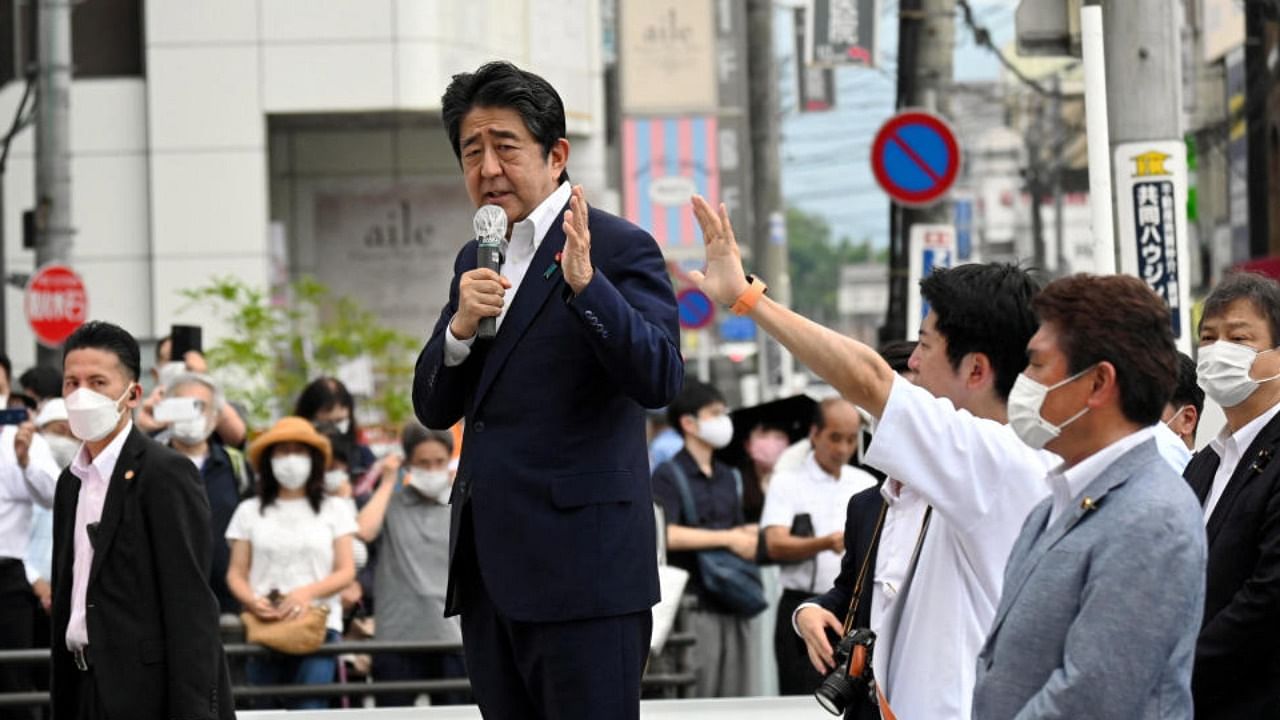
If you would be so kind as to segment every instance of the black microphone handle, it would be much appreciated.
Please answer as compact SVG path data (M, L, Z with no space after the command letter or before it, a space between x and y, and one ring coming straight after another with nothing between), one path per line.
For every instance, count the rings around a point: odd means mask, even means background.
M500 273L501 263L501 251L499 247L481 243L477 249L478 257L477 267L487 268ZM496 323L497 317L486 317L481 319L478 328L478 339L483 340L492 340L496 335L497 330Z

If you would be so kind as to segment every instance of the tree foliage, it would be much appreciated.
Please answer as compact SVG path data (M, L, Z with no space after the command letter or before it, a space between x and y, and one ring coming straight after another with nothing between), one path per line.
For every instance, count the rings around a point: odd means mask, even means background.
M822 217L794 208L789 208L786 213L788 249L793 309L819 322L833 322L838 314L838 293L842 266L870 261L887 262L887 250L874 251L868 239L856 243L845 236L833 241L831 228Z
M291 410L294 401L306 384L317 377L335 374L342 365L366 356L372 361L376 391L368 401L390 424L399 424L411 415L410 389L417 339L381 324L375 315L347 296L334 298L327 287L308 275L293 282L284 291L284 298L274 298L268 290L252 287L236 277L214 277L209 284L180 292L188 301L184 309L197 305L226 321L231 332L205 351L208 361L221 380L228 397L245 405L251 425L264 428L272 419Z

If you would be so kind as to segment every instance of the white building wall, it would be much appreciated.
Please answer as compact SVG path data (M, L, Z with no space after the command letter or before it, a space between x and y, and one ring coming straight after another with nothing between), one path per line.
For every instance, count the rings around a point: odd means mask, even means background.
M452 75L503 58L545 76L563 96L573 149L570 166L575 181L587 185L589 199L606 208L616 208L616 194L606 189L603 90L598 3L593 0L157 0L145 4L146 79L76 81L72 92L73 217L78 231L73 262L87 283L92 317L118 322L144 340L165 334L170 323L186 321L206 325L207 342L220 334L205 308L183 308L182 289L202 285L215 275L233 275L258 286L267 282L269 220L290 209L298 188L273 188L268 159L267 115L397 112L438 114L440 96ZM439 155L439 141L420 130L365 137L367 152L351 152L290 164L290 173L350 176L405 168L442 173L453 158ZM32 206L34 172L29 130L15 144L4 180L6 260L10 271L29 271L34 253L21 250L21 211ZM22 313L21 292L9 289L4 331L16 368L34 360L34 342ZM0 118L11 118L22 88L14 83L0 91ZM302 137L298 142L315 142L323 155L326 139Z

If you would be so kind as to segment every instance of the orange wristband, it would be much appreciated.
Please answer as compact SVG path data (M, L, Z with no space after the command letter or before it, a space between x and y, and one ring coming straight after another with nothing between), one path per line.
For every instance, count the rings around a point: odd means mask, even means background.
M731 311L738 316L748 315L763 295L767 292L768 288L764 281L753 275L747 275L748 287L740 294L731 307Z

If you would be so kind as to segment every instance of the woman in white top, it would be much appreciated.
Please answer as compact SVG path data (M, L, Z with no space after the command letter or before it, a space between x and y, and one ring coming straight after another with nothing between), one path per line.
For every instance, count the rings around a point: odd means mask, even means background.
M232 545L227 580L229 589L245 609L267 622L299 616L309 604L328 607L326 642L337 642L341 628L341 610L337 593L354 579L352 537L357 528L351 503L324 493L324 476L331 454L329 443L309 422L297 417L285 417L253 443L248 455L260 478L258 496L239 505L225 535ZM252 685L332 683L337 662L333 656L296 656L273 653L265 657L251 657L246 665L246 677ZM283 704L290 709L327 708L327 699L288 700Z

